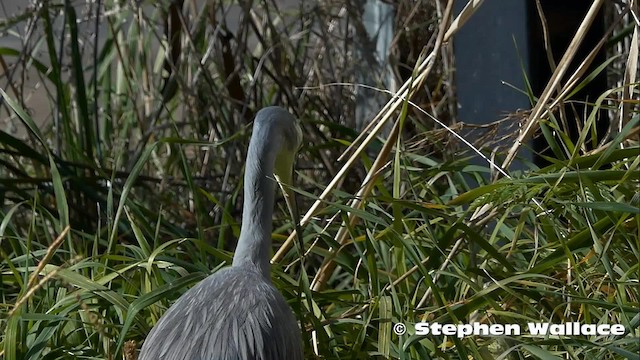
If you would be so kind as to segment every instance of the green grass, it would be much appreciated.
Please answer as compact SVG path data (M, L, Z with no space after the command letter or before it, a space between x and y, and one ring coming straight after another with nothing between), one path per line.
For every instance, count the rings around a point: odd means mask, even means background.
M571 88L564 83L565 102L530 97L536 106L554 109L535 120L554 154L549 166L491 179L495 167L468 164L474 151L430 120L425 110L402 98L395 99L395 109L380 112L399 125L387 138L373 137L366 151L349 152L355 165L343 174L336 160L350 144L362 141L342 114L352 114L351 89L347 86L308 88L334 81L352 80L355 63L332 36L318 31L340 10L332 8L290 9L290 16L281 18L269 0L254 3L258 16L241 18L239 31L231 33L223 15L232 5L215 3L216 9L187 9L183 20L167 6L135 8L129 3L105 2L98 24L106 41L95 44L77 26L95 26L95 8L81 10L68 0L29 10L0 22L0 32L13 31L31 21L39 26L20 48L0 47L0 55L8 70L2 76L0 115L18 124L19 135L0 130L0 357L4 359L128 359L167 308L191 286L229 263L239 231L243 162L252 116L262 105L281 104L294 110L305 126L305 143L299 155L296 188L301 215L318 199L320 207L300 228L303 250L294 242L273 266L273 279L300 320L307 359L638 359L640 329L638 266L640 240L638 112L637 91L615 86L589 106L578 140L568 137L557 114L571 110ZM622 336L535 337L531 336L465 337L415 334L414 323L421 321L448 323L520 324L524 328L528 322L623 324L628 332ZM414 99L429 91L421 84L443 84L448 59L438 59L432 68L420 56L413 72ZM28 70L47 90L47 115L33 118L18 73ZM591 145L599 110L605 108L623 122L602 144ZM275 213L274 253L293 231L292 222L281 198ZM431 9L441 41L449 27L439 9ZM347 176L324 196L319 195L338 174ZM391 329L399 322L407 324L407 333L398 337ZM177 53L167 48L166 38L179 38ZM180 24L165 31L162 24L171 17ZM491 134L471 147L490 146ZM609 59L626 65L629 56ZM330 57L313 52L322 45ZM506 158L506 150L494 160L498 165ZM367 172L373 179L360 188ZM431 114L443 119L453 114Z

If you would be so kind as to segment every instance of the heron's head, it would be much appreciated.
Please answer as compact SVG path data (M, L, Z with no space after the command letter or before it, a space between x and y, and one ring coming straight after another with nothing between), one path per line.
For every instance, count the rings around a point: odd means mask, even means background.
M286 110L276 106L262 108L256 115L254 126L254 133L258 132L261 136L267 138L262 141L266 141L266 151L276 151L274 172L281 182L288 185L292 185L292 180L293 166L296 154L302 143L302 131L298 120L290 113Z

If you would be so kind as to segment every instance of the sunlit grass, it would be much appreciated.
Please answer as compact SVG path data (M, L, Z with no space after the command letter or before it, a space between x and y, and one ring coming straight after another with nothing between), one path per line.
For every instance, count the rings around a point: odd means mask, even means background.
M555 109L537 120L554 154L549 166L498 177L496 168L505 158L504 151L491 160L495 164L469 165L473 146L481 150L486 143L465 144L435 124L419 122L420 111L400 93L377 118L399 126L358 151L350 148L343 162L336 161L350 143L364 140L335 114L348 114L350 104L334 110L336 95L349 100L352 93L346 85L311 92L305 86L323 84L323 76L349 74L347 54L334 64L308 49L324 43L332 54L340 52L329 36L313 32L334 10L301 10L297 22L283 23L276 13L243 18L242 36L227 37L225 27L208 17L211 9L219 22L230 8L200 9L168 32L181 38L176 58L160 25L172 12L107 3L100 21L106 41L93 50L75 27L70 7L63 22L62 6L51 4L0 23L3 32L29 20L41 25L42 37L30 37L22 50L0 47L1 58L38 75L47 89L50 109L47 119L33 118L18 86L3 88L0 113L19 124L21 135L0 131L0 276L0 352L4 359L128 359L166 309L184 292L206 276L229 264L239 231L243 162L252 114L263 105L288 105L303 121L306 139L298 160L297 193L301 216L316 201L320 202L290 246L280 248L294 228L283 201L279 201L275 213L274 252L281 250L273 267L273 281L288 300L301 323L306 358L479 359L637 359L640 318L638 282L640 241L638 111L637 90L614 87L591 105L577 140L567 135L554 114L570 104L544 98L537 106ZM421 321L448 323L519 324L524 328L528 322L622 324L628 330L624 336L536 337L532 336L466 337L415 334L414 323ZM604 144L587 145L602 107L624 119ZM441 56L431 48L424 51L406 88L436 76L428 55ZM437 47L458 29L442 22ZM60 22L68 35L62 52L58 43ZM395 323L407 324L407 333L398 337L392 330ZM74 15L93 22L92 11ZM340 171L351 155L354 167ZM227 45L240 54L236 58L225 52ZM319 196L334 179L336 183L325 196ZM270 2L259 2L260 9L274 5Z

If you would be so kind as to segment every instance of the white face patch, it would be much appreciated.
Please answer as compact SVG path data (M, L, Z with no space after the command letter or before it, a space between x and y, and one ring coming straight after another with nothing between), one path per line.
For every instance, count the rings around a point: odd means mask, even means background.
M292 128L290 126L285 132L283 142L284 140L284 145L280 152L284 152L287 151L291 152L295 154L302 146L303 134L298 120L294 120Z
M274 172L284 184L291 185L293 169L293 165L297 151L299 150L302 144L303 134L298 120L293 121L293 129L287 129L289 130L284 132L289 134L285 136L284 143L280 150L276 156Z
M292 185L291 183L293 168L293 164L295 156L295 151L288 150L283 147L276 157L274 169L274 174L278 176L282 182L288 185Z

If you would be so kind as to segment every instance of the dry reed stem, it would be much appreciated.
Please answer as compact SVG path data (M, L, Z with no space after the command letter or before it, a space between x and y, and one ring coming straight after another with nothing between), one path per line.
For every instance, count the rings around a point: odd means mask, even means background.
M48 248L46 253L42 260L39 263L35 270L31 275L27 286L28 288L32 287L35 283L37 277L43 269L48 263L55 252L62 243L62 242L70 230L70 225L67 225L63 230Z
M385 123L398 108L406 101L408 101L425 80L430 73L444 41L445 30L447 29L453 6L453 0L449 0L444 12L434 47L430 53L420 65L425 65L423 70L418 72L416 77L408 80L402 87L407 90L399 96L389 101L381 111L376 118L382 117L376 128ZM398 122L396 122L390 135L377 157L374 164L364 179L360 190L353 201L351 202L350 207L358 209L362 206L364 200L368 197L374 181L377 176L379 168L386 162L386 158L399 135ZM331 257L326 258L316 275L312 283L312 288L315 292L321 290L331 275L336 266L334 261L335 253ZM341 249L348 239L348 226L344 221L336 237ZM348 222L352 227L357 220L355 213L348 213ZM365 141L350 158L351 160L358 156L364 149ZM367 138L368 139L372 138L375 132L371 132ZM330 248L329 251L336 251Z
M561 60L544 90L538 101L532 110L529 117L523 126L524 130L521 130L520 134L509 151L501 167L506 170L514 159L521 145L531 136L538 126L538 120L545 116L548 112L559 104L574 88L578 83L580 78L587 70L588 66L592 63L601 47L606 43L606 34L587 56L569 78L563 89L549 105L548 104L555 89L560 89L560 82L564 76L575 54L591 24L594 20L603 1L601 0L595 0L582 22ZM472 221L483 217L493 208L494 204L486 204L476 210L471 218ZM613 24L607 33L608 34L613 30ZM620 20L624 12L619 18Z
M634 91L638 67L638 48L639 26L635 25L633 33L626 67L623 79L623 90L620 107L620 118L618 124L618 131L621 132L625 125L625 121L628 121L630 115L631 97Z
M393 113L400 105L403 102L403 98L409 96L411 90L407 88L411 82L411 79L405 83L401 89L401 94L388 102L383 109L376 116L374 120L380 118L380 119L372 130L366 137L334 177L303 217L300 222L301 226L305 226L315 213L316 214L322 203L335 188L368 145L376 136L376 135L382 128ZM289 249L295 236L295 231L293 231L286 241L280 247L271 260L274 263L279 261ZM417 68L418 71L426 68L430 68L431 60L433 56L429 55Z
M364 200L370 192L375 180L379 174L379 169L382 168L387 161L387 158L397 140L399 133L399 126L400 122L396 121L389 135L389 137L381 150L378 154L371 168L367 174L359 191L349 205L350 208L360 209ZM334 260L339 251L347 243L348 229L354 227L357 219L352 213L348 213L348 226L343 222L336 235L336 238L341 246L328 257L324 259L323 263L313 280L311 286L314 291L318 291L326 282L335 268L336 264Z
M588 12L585 16L576 33L552 76L535 106L534 107L529 118L524 125L520 134L509 151L502 165L502 168L508 168L511 163L514 159L521 146L533 133L537 128L539 119L546 115L549 109L547 105L552 95L555 88L559 85L578 49L604 1L605 0L595 0L592 4Z
M13 315L19 308L23 304L39 289L51 278L58 272L55 270L48 273L36 284L37 277L48 263L53 255L64 239L70 230L70 226L68 224L51 245L47 248L47 252L43 258L38 264L35 270L31 275L27 284L27 292L17 300L13 307L8 314L9 317Z
M449 40L468 20L478 9L484 0L470 0L465 6L459 15L452 21L447 30L444 36L444 40L445 42Z
M305 226L317 212L323 202L342 179L358 157L364 150L391 116L405 100L410 98L414 89L418 88L430 72L436 57L443 42L448 41L477 9L482 1L471 1L463 10L447 29L447 21L443 21L440 25L440 30L433 50L420 64L416 66L414 72L420 74L414 79L410 79L403 84L396 95L384 106L374 118L368 127L374 127L369 133L365 130L352 144L345 152L349 152L356 144L362 141L355 151L305 214L300 222L300 226ZM296 235L295 229L271 259L273 263L280 261L290 248ZM314 290L320 289L324 283L319 280L328 278L323 273L331 270L331 265L325 262L314 280ZM371 180L372 174L376 174L376 169L372 167L366 177L358 194L367 196L368 192L365 185ZM453 1L448 1L443 18L448 19L451 14ZM361 200L356 196L357 203L361 205ZM350 218L355 217L351 213Z

